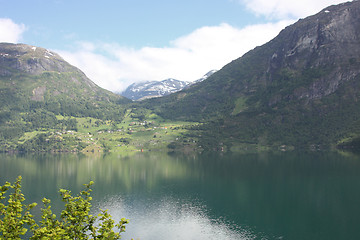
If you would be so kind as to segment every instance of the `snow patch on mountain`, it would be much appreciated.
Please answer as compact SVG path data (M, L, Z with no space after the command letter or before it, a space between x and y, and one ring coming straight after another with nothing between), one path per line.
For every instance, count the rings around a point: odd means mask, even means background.
M121 93L121 95L134 101L138 101L150 98L159 97L165 96L179 91L196 83L203 81L217 71L213 70L206 74L201 78L197 80L192 82L182 81L175 79L171 78L160 81L150 81L138 83L134 83L129 86L125 91Z

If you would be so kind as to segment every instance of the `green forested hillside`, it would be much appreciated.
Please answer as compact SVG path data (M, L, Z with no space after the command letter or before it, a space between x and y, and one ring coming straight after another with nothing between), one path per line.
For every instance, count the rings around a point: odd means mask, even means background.
M22 44L12 44L0 43L0 138L2 149L7 149L10 142L17 140L27 132L40 131L47 129L63 129L65 130L74 129L74 120L70 117L90 117L104 120L109 119L120 120L124 114L124 107L118 103L127 103L129 101L117 95L102 89L89 80L81 71L65 62L61 57L56 54L45 49L30 46ZM59 120L59 116L67 117Z
M137 106L127 99L98 87L78 69L68 64L57 54L42 48L21 44L14 44L0 43L0 151L47 152L79 151L90 152L118 151L123 152L157 149L167 150L167 145L171 144L181 147L189 145L196 147L194 143L184 142L182 136L188 126L194 124L189 122L169 121L158 116L147 109ZM180 143L175 145L174 141Z
M183 91L164 97L135 103L98 87L79 70L65 62L60 56L45 49L19 44L0 44L0 151L95 151L171 149L219 150L223 151L256 148L270 148L291 149L295 148L318 149L333 147L360 148L360 1L354 1L327 8L284 29L276 38L264 45L256 48L228 64L204 81L196 84Z
M201 135L200 144L211 149L248 147L252 145L261 146L273 146L283 148L320 148L339 145L351 145L352 140L358 139L360 135L359 121L360 59L360 1L354 1L327 8L315 15L301 20L285 29L274 39L268 43L249 52L242 57L228 64L205 81L189 89L167 97L147 101L144 105L150 107L164 118L190 120L205 123L194 129L193 134Z

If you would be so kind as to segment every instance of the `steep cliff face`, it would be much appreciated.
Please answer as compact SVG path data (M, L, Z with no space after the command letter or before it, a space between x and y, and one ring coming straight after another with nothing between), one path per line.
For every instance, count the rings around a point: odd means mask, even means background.
M328 7L317 14L301 20L281 31L277 37L262 46L256 48L225 66L202 83L179 93L162 99L156 100L162 104L158 111L165 117L176 119L188 119L209 122L203 127L201 135L213 139L235 145L241 143L259 144L322 145L333 144L347 138L353 138L359 135L360 101L360 0Z
M310 98L308 99L320 98L335 92L342 83L346 82L355 77L359 74L360 70L358 66L360 59L360 1L353 2L329 7L315 15L300 21L282 31L276 39L269 43L271 49L275 44L274 52L271 56L267 69L268 77L268 81L276 81L276 74L283 69L291 71L300 71L303 69L322 69L327 71L323 76L310 83L305 90L294 92L294 97L299 98Z
M358 58L360 54L359 43L359 19L360 21L359 8L360 2L356 1L326 8L319 13L315 15L299 21L295 24L288 27L280 33L278 37L270 43L275 42L281 42L281 48L276 49L273 55L270 63L272 68L280 67L301 68L335 64L354 58Z

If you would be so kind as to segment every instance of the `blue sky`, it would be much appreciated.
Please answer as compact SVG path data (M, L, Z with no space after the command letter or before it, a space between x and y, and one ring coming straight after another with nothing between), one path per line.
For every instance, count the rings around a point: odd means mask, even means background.
M265 21L245 10L243 6L234 1L222 0L184 0L178 1L160 0L156 1L146 0L107 0L103 1L81 0L10 0L1 0L0 17L12 19L15 23L23 23L28 27L22 38L29 44L38 45L50 48L67 48L75 41L88 40L102 42L115 42L121 45L138 48L145 46L162 47L167 45L172 40L187 34L200 27L217 25L225 22L236 27L241 27L251 23Z
M215 0L183 0L179 1L163 0L105 0L101 1L83 0L0 0L0 42L24 43L52 50L60 54L63 58L81 69L98 85L112 91L120 92L133 82L171 78L189 81L197 80L209 70L219 69L232 60L239 57L249 50L268 41L277 35L280 30L299 19L315 13L327 6L343 2L338 0Z

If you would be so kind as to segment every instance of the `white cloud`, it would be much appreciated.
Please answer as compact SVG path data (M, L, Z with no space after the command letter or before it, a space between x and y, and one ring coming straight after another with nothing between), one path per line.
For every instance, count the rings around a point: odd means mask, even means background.
M24 24L18 24L14 23L11 19L4 18L0 18L0 42L18 43L21 40L23 32L27 29L26 28Z
M76 51L57 51L64 59L83 70L87 75L91 79L97 84L102 87L109 90L118 92L124 90L130 83L151 80L162 80L168 78L175 78L181 80L192 81L201 77L210 70L215 69L219 69L231 61L241 56L248 51L257 46L261 45L275 37L279 32L283 28L291 23L291 21L279 21L281 22L247 26L242 29L238 29L227 24L221 24L217 26L209 26L200 28L185 36L180 37L169 43L168 47L159 48L149 47L144 47L140 49L132 49L123 47L116 44L95 44L87 42L80 43Z
M299 18L303 18L315 14L320 11L324 8L330 5L338 4L346 1L342 0L289 0L240 0L240 2L246 5L248 9L260 15L264 15L270 18L276 19Z

